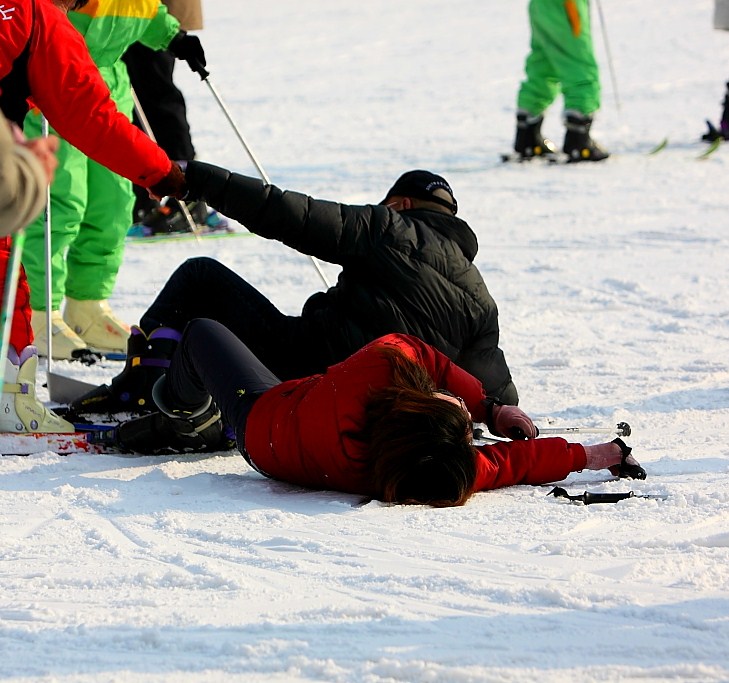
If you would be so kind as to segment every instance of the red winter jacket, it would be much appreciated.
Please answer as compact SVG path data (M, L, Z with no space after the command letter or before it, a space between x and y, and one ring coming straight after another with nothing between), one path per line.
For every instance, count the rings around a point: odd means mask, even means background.
M8 116L17 120L18 102L8 103L8 98L17 97L20 90L26 88L33 104L41 110L58 134L96 162L144 187L152 187L170 171L171 162L162 149L118 111L110 96L108 89L91 58L82 36L73 26L62 11L52 4L51 0L3 0L0 4L0 88L5 77L12 76L12 89L6 81L3 108Z
M287 381L267 391L255 404L248 418L245 440L246 449L255 467L270 477L311 488L341 491L371 496L376 495L357 464L363 456L363 444L346 435L362 429L369 392L387 386L392 380L390 361L380 352L383 346L396 347L426 368L438 388L445 389L463 398L475 422L485 422L484 395L481 382L454 364L443 354L414 336L391 333L370 343L344 361L328 368L325 373L306 378ZM585 448L557 438L519 442L506 442L478 448L475 491L519 484L539 484L562 479L571 472L585 468Z

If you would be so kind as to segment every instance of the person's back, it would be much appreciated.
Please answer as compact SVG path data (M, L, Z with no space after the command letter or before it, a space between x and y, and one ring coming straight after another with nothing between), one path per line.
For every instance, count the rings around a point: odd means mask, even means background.
M371 207L366 239L341 260L343 268L336 286L312 296L305 305L301 315L305 319L319 319L328 332L324 343L328 345L333 358L343 359L374 339L395 332L414 335L439 349L483 382L489 393L511 403L516 403L516 391L499 344L498 309L473 261L478 249L477 238L466 222L452 215L434 210L418 208L400 211L379 207ZM346 219L350 207L342 206L342 213ZM361 207L353 207L354 216L360 215Z

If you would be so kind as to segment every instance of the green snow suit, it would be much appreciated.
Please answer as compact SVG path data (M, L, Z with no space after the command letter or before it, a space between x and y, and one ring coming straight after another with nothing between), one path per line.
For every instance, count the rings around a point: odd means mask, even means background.
M67 142L62 140L58 156L59 163L51 189L51 212L52 310L58 310L65 296L79 300L105 300L112 294L123 256L125 237L130 226L134 196L131 182L93 161ZM131 119L133 103L129 78L121 56L131 44L138 41L152 49L165 49L179 31L179 23L159 0L91 0L82 10L69 12L68 17L82 35L118 109ZM31 307L35 310L46 310L45 257L45 220L42 216L26 228L26 243L23 260L31 290ZM24 128L27 137L38 137L41 133L41 115L34 109L26 117Z
M600 108L600 86L598 66L594 54L590 22L589 0L531 0L529 4L529 15L531 30L531 51L526 60L525 66L526 78L522 83L518 94L517 107L539 116L555 99L561 90L564 97L564 109L577 111L589 116Z

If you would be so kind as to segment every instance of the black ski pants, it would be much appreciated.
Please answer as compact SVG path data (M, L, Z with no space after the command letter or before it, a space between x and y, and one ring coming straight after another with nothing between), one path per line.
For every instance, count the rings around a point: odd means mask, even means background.
M255 356L247 346L222 324L208 319L195 319L188 325L176 350L166 376L165 399L172 408L192 409L201 407L211 395L221 412L224 424L233 428L240 450L246 455L243 448L246 423L249 413L256 401L264 392L280 383L279 379Z
M132 86L158 143L171 159L178 161L195 159L195 150L192 142L184 97L173 81L173 74L176 60L173 54L167 50L155 51L139 43L135 43L128 48L123 57L128 70ZM135 113L134 122L138 127L144 128Z
M176 59L172 53L166 50L153 50L138 42L131 45L123 56L132 85L157 142L173 161L188 161L196 158L187 117L186 103L183 94L174 83L173 76ZM159 204L150 197L146 188L134 184L135 202L135 209L132 220L136 221ZM135 108L133 123L144 131L142 122Z
M331 358L324 339L325 331L300 317L284 315L261 293L237 274L216 260L206 257L196 257L186 261L174 272L140 321L141 328L148 334L157 327L164 326L183 332L190 321L196 318L208 318L221 323L243 342L260 361L282 380L307 376L322 371L338 359Z

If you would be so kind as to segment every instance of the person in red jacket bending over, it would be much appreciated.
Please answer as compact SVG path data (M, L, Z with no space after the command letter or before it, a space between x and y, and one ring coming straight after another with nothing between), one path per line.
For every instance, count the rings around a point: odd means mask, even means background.
M223 423L233 428L239 450L253 467L266 476L305 487L359 494L388 502L452 506L464 504L473 492L518 484L540 484L563 479L572 471L607 468L622 477L645 478L645 472L630 454L630 449L620 440L588 447L558 438L533 439L538 433L531 419L518 407L497 404L483 393L482 383L431 346L412 336L394 333L377 339L322 374L280 382L233 333L217 322L198 318L187 326L167 374L158 380L153 390L158 412L123 423L117 430L119 444L133 451L147 453L221 450L228 444ZM494 435L519 439L482 446L473 446L472 422L485 422Z
M68 10L83 7L89 0L4 0L0 5L0 109L7 118L21 126L30 105L38 107L58 134L96 162L146 188L156 197L173 196L181 199L186 193L184 174L165 152L118 111L80 33L75 29L66 16ZM0 361L6 363L5 380L0 408L0 431L63 432L74 431L73 426L44 407L35 397L35 376L38 352L32 345L33 337L27 280L22 268L12 322L8 358ZM10 237L0 239L0 300L3 296L10 249Z

